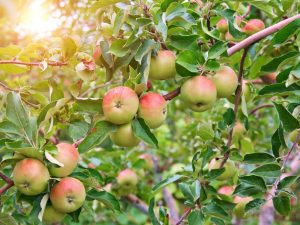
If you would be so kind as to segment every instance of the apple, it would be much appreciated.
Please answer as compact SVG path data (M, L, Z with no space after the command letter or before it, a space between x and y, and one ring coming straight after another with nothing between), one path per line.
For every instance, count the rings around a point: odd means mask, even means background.
M109 90L104 96L102 106L104 115L107 121L111 122L118 125L123 124L129 123L134 117L136 114L138 110L139 103L139 99L137 95L131 88L123 86L119 86Z
M151 128L157 128L162 125L166 118L167 114L167 103L163 97L159 94L153 92L149 92L140 97L140 102L138 111L138 115L139 117L144 119L146 124Z
M227 98L231 96L235 91L238 85L238 79L236 74L234 71L234 70L227 66L221 66L221 67L211 78L217 89L217 97L220 98Z
M100 61L101 54L102 54L100 45L97 45L94 50L93 55L94 60L97 65L101 65L101 59Z
M289 139L291 142L295 142L299 131L299 129L297 129L293 131L289 134ZM300 139L299 137L298 144L299 146L300 144Z
M152 160L152 156L151 154L144 153L143 155L142 153L139 157L139 158L144 160L145 162L145 168L148 170L153 170L154 166L153 159Z
M26 195L33 196L33 195L37 195L43 192L47 187L50 176L49 172L46 166L40 161L36 159L28 158L26 158L16 163L12 174L13 178L12 179L14 183L14 184L20 192Z
M228 41L236 42L235 41L237 40L230 34L229 30L228 32L226 32L225 36L225 40Z
M245 101L248 102L250 101L252 97L251 93L251 89L249 85L246 81L243 81L242 86L242 96L246 97L245 98ZM231 96L227 98L230 102L234 104L235 98L235 94L231 95Z
M221 33L226 33L228 30L228 24L226 19L224 18L221 19L217 22L216 27Z
M111 139L113 143L121 147L132 147L138 145L140 141L140 139L135 136L133 132L131 123L129 123L127 124L119 125L116 131L111 133L110 136Z
M151 58L149 76L150 79L155 80L164 80L172 78L174 78L176 74L175 64L176 58L175 54L171 51L167 50L161 50L159 51L158 51L156 56L152 57Z
M234 188L231 186L223 186L218 189L218 194L226 195L227 196L231 196L234 191Z
M225 170L221 175L216 178L217 180L222 181L226 180L231 179L235 176L237 172L237 168L235 166L234 162L228 159L224 166ZM213 169L220 169L220 164L221 166L222 159L216 158L215 158L211 160L208 166L209 171Z
M235 141L239 140L245 135L246 131L246 130L244 126L241 122L236 122L233 128L233 140L237 140Z
M53 207L57 210L63 213L68 213L73 212L80 208L83 204L85 200L86 194L84 185L78 179L70 177L66 177L64 178L63 178L57 183L53 187L50 192L50 200L52 204Z
M131 169L125 169L120 172L117 177L117 183L122 187L128 187L128 188L136 186L138 182L138 177L136 173Z
M49 205L47 206L46 206L43 216L43 222L50 224L57 223L61 222L66 214L58 211L55 209L50 205Z
M189 80L185 81L181 88L181 99L189 105L189 106L193 111L200 112L207 110L211 108L215 102L217 98L217 89L213 81L208 78L204 76L199 76L191 77Z
M49 168L49 171L52 176L57 177L65 177L71 174L76 167L78 163L79 159L79 154L77 150L72 144L66 143L58 143L60 144L56 145L58 151L54 158L65 166L61 167L58 167L52 164Z
M247 35L251 35L260 31L264 29L265 27L265 25L263 21L259 19L252 19L248 21L245 25L243 29L243 30Z
M264 83L269 84L271 84L276 83L276 79L277 73L275 72L267 74L266 74L260 77Z
M235 214L237 218L241 219L245 217L246 216L245 213L245 207L247 203L253 200L253 198L251 197L244 197L236 196L234 199L234 203L236 203L237 204L234 209L234 214Z

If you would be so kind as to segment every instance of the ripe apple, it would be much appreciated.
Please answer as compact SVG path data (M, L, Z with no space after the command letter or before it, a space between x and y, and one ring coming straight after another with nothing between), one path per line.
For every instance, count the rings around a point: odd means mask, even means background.
M246 131L246 130L243 124L239 122L236 122L236 123L233 128L233 140L237 140L235 141L239 140L245 135Z
M131 88L123 86L119 86L111 89L104 95L102 106L104 114L106 120L115 124L125 124L130 122L138 111L139 101L137 94L131 89Z
M231 186L222 186L222 187L218 189L218 194L226 195L227 196L231 196L234 191L234 188Z
M139 157L139 158L144 160L145 162L145 168L148 170L153 170L154 166L153 159L152 160L152 156L151 154L144 153L143 155L142 153Z
M111 139L113 143L119 146L124 147L132 147L138 145L140 141L134 134L132 128L131 123L129 123L127 124L119 125L116 131L111 133L110 136Z
M14 181L14 184L20 192L26 195L33 196L33 195L37 195L43 192L47 187L50 176L49 172L46 166L40 161L36 159L29 158L25 158L17 163L16 164L13 171L13 176L12 180Z
M246 34L251 35L260 31L264 29L265 27L265 25L263 21L259 19L252 19L248 21L245 25L243 29L243 30Z
M117 177L117 183L122 187L128 187L128 188L136 186L138 182L138 177L136 173L131 169L125 169L120 172Z
M276 79L277 73L275 72L267 74L266 74L260 77L263 81L263 82L267 84L271 84L276 83Z
M97 65L101 65L101 61L100 59L102 52L101 54L101 49L99 45L97 45L94 50L93 55L94 60Z
M237 218L241 219L245 217L245 207L247 203L253 200L253 198L251 197L244 197L236 196L234 199L234 203L236 203L237 204L234 209L234 214L235 214Z
M289 134L289 139L291 142L295 142L299 131L299 129L296 129ZM298 145L300 145L300 138L298 141Z
M155 80L164 80L172 78L174 78L176 74L175 64L176 58L175 54L171 51L167 50L161 50L157 52L157 55L151 58L149 76L150 79Z
M78 179L70 177L66 177L61 179L58 183L54 185L50 192L50 199L53 207L57 210L63 213L68 213L73 212L80 208L83 204L85 200L86 194L84 185Z
M189 105L189 106L193 111L200 112L204 111L212 107L215 102L217 98L217 89L214 83L208 78L204 76L199 76L191 77L189 80L185 81L181 88L181 99Z
M220 176L216 178L217 180L222 181L229 179L231 179L236 175L237 171L237 170L233 161L229 160L228 159L224 166L225 170ZM213 159L212 159L208 166L209 171L210 170L215 169L219 169L222 161L222 159L215 158Z
M167 114L167 103L163 97L159 94L153 92L149 92L140 97L140 103L138 111L138 115L139 117L144 119L147 125L151 128L158 128L165 121Z
M228 24L226 19L224 18L221 19L217 22L216 27L221 33L226 33L228 30Z
M220 98L226 98L231 96L235 91L238 85L238 79L236 74L234 71L234 70L227 66L221 66L220 70L216 71L216 72L211 78L215 85L217 89L217 97Z
M72 144L66 143L58 143L60 144L56 145L58 151L54 158L64 165L63 167L58 167L52 164L49 168L49 171L52 176L57 177L65 177L71 174L76 167L79 160L79 154L77 150Z
M46 206L43 216L43 222L51 224L56 223L57 223L61 222L66 214L58 211L55 209L50 205Z

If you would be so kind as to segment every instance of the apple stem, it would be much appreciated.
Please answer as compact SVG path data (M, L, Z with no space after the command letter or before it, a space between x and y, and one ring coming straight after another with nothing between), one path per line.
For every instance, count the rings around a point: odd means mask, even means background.
M43 64L43 62L24 62L16 60L2 60L1 62L0 60L0 64L14 64L30 66L39 66ZM47 62L47 65L50 66L64 66L68 64L65 62Z
M250 115L254 115L258 110L265 108L270 108L275 106L272 104L263 104L265 105L261 105L253 109L250 113Z
M4 180L7 184L1 188L0 189L0 195L4 194L8 189L14 185L14 183L11 179L1 172L0 173L0 178Z
M300 18L300 14L294 16L284 20L267 28L260 31L252 35L240 42L235 45L227 50L228 57L229 56L230 56L242 49L244 49L266 37L278 31L293 21L299 18Z

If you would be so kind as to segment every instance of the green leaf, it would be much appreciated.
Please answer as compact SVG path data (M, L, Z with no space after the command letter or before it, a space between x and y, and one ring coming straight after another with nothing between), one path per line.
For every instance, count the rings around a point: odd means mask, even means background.
M77 140L85 136L89 129L89 124L85 122L74 122L72 123L71 123L68 130L69 132L70 137L74 140Z
M144 56L151 52L157 45L157 43L150 39L151 40L145 40L140 47L139 47L135 56L135 60L140 64L141 64L141 62Z
M202 208L203 213L207 215L216 217L221 218L225 220L229 220L231 218L229 218L227 213L223 208L218 205L217 205L214 203L210 203L206 205Z
M155 204L155 200L153 197L150 201L148 211L149 216L151 221L153 225L161 225L161 224L158 219L157 220L154 210Z
M273 94L277 94L281 93L282 94L286 94L288 92L299 92L300 90L300 86L296 85L298 84L293 84L287 87L286 88L286 84L283 82L284 83L279 83L273 84L266 86L259 91L259 95Z
M201 186L199 181L197 180L191 184L185 183L181 183L179 184L179 188L185 197L185 198L191 202L195 202L200 198Z
M86 137L79 145L78 147L78 151L81 153L85 152L99 145L107 138L110 133L116 130L116 125L113 124L106 121L101 121L97 123L92 130L94 131Z
M158 148L158 142L156 138L144 121L142 118L138 118L133 120L132 125L133 131L135 135L136 136L144 141L148 144L154 147Z
M284 177L279 183L278 186L278 190L281 190L290 186L297 181L298 177L299 176L286 176L288 177Z
M239 184L235 189L233 194L236 195L242 196L244 197L251 196L255 195L260 194L262 193L262 189L259 187L257 187L251 184L252 185L250 185L246 183L243 182ZM247 182L249 182L248 180Z
M110 194L109 192L103 191L97 192L99 191L93 190L91 190L87 192L87 196L88 200L97 200L99 201L109 208L116 211L120 212L121 210L119 202L114 195Z
M271 61L270 62L263 66L262 66L261 70L265 72L272 72L277 71L278 68L281 63L285 61L285 60L295 56L300 54L298 53L300 52L290 52L286 54L279 57L275 58Z
M74 105L74 110L77 112L85 113L96 114L103 114L102 107L102 99L77 99Z
M285 41L290 37L297 32L300 27L300 19L296 19L280 30L275 34L272 40L272 44L274 45L283 43Z
M208 59L214 59L218 57L222 54L227 50L227 43L222 42L218 42L215 44L209 49L208 54Z
M272 201L273 201L274 208L275 208L277 212L284 216L288 216L291 211L290 197L286 196L275 196L277 197L273 197Z
M30 69L30 67L22 65L8 64L1 64L0 67L0 71L3 71L8 74L21 74L29 71Z
M252 174L265 177L278 177L281 173L281 168L278 164L272 163L270 164L266 164L256 168L250 172L252 173Z
M276 159L271 155L267 153L250 153L252 154L247 154L244 156L244 160L242 160L246 163L252 164L261 163L274 162Z
M203 57L196 51L186 50L181 52L180 53L177 57L176 62L176 70L179 75L183 77L199 75L199 71L198 67L203 63Z
M261 190L262 191L268 190L267 189L264 179L261 177L253 175L246 175L248 176L243 176L239 177L239 181L242 183L246 184L250 186L253 186Z
M195 210L191 212L188 216L188 224L191 225L200 225L204 224L205 220L204 221L204 216L200 210Z
M281 146L286 147L286 145L283 132L282 124L281 123L279 127L273 135L271 140L272 146L272 151L274 155L276 158L279 157L279 150Z
M72 38L68 37L64 37L63 39L62 37L62 53L64 60L68 60L69 59L76 53L77 49L76 43L75 42Z
M0 133L13 134L20 135L21 131L22 130L13 123L9 121L2 121L4 122L0 122Z
M93 5L92 5L90 10L93 12L99 9L100 8L107 7L114 4L121 2L126 2L129 0L100 0L95 2L94 1Z
M160 190L166 186L182 178L184 176L182 175L176 174L172 176L165 179L161 181L152 188L152 191L155 192L156 192Z
M255 209L259 208L263 205L265 204L266 200L262 199L255 199L247 203L245 207L245 211L246 213Z
M300 127L299 121L282 105L280 104L274 103L275 106L279 116L279 118L283 126L283 129L286 131L290 132Z
M179 50L183 51L187 49L195 43L198 37L198 35L173 35L169 37L171 41L171 45Z
M8 214L4 213L0 213L0 225L17 225L17 223L13 217Z

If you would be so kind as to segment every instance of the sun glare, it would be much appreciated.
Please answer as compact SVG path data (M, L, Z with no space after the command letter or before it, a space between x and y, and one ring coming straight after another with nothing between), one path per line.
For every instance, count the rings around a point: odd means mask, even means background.
M36 0L31 2L31 3L28 7L24 7L24 10L21 16L20 22L17 27L17 31L20 33L27 35L32 35L39 38L41 37L45 37L50 36L52 32L58 28L61 24L59 18L55 17L49 13L49 11L45 5L43 5L43 1L39 0Z

